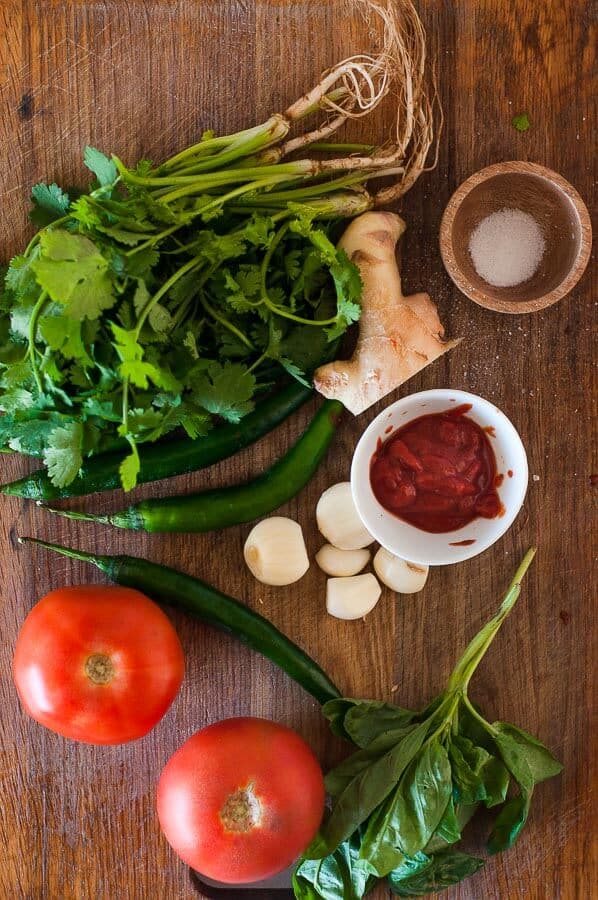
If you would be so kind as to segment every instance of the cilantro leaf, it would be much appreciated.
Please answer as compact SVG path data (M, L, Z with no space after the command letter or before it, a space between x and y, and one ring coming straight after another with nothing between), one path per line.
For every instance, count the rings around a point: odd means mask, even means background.
M195 360L199 359L199 355L197 347L197 340L195 335L189 329L186 333L182 343L185 348Z
M523 112L514 116L512 119L512 126L520 132L525 132L529 129L530 125L530 121L527 112Z
M244 227L243 232L247 240L255 246L268 247L272 241L274 228L274 223L271 217L255 213Z
M126 330L112 323L111 328L116 339L115 348L121 360L119 371L122 377L129 380L133 385L145 390L149 387L149 378L156 382L158 374L154 366L144 360L144 349L138 342L135 330Z
M199 365L192 379L192 386L194 401L211 413L217 415L232 423L238 423L242 417L253 409L255 405L251 402L256 386L256 379L243 364L227 362L223 364L213 361L203 365Z
M337 294L337 323L326 330L329 342L341 336L349 325L359 320L361 313L360 301L363 285L359 270L355 264L350 261L346 253L342 250L336 250L336 259L330 266L330 272L333 278Z
M93 362L86 349L82 339L81 322L61 316L48 316L40 318L38 325L39 331L43 339L53 351L59 351L68 359L78 360L85 365L92 366Z
M38 227L43 227L65 216L69 208L70 200L69 196L55 183L48 185L44 183L38 183L31 189L31 199L33 207L30 213L30 218Z
M27 257L20 255L16 256L11 260L5 276L5 284L8 289L14 293L19 304L34 303L38 298L40 291L32 267L38 255L37 248L35 252L31 257Z
M49 435L46 449L44 453L44 461L47 467L49 476L53 484L58 487L66 487L77 475L83 462L82 451L83 429L80 423L75 422L54 429Z
M125 491L130 491L136 486L140 468L140 461L138 452L135 448L134 451L123 460L119 468L119 472L122 486Z
M89 238L69 232L63 229L42 232L40 239L40 256L30 264L38 283L47 293L51 299L65 306L66 314L75 319L97 319L103 311L112 307L116 301L107 259Z
M118 173L115 163L100 151L91 146L86 146L84 153L84 164L96 177L101 186L112 185L116 180Z
M0 396L0 410L6 413L17 412L23 409L27 409L33 405L33 394L29 391L18 387L3 392Z
M300 250L296 249L289 252L285 255L284 261L285 271L289 279L293 280L297 279L301 271L301 260L302 254Z

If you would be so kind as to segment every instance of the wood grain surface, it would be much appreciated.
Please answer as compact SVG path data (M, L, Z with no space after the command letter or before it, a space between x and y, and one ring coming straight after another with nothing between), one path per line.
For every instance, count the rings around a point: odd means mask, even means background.
M596 388L594 349L596 303L589 271L568 299L535 316L504 317L484 310L459 295L443 270L438 248L439 219L452 192L469 174L493 162L516 158L542 163L564 174L590 204L595 180L595 36L588 5L579 0L419 0L436 60L445 121L438 168L422 178L401 205L409 227L402 248L405 289L426 289L437 301L449 335L465 337L461 345L410 382L402 392L448 386L477 392L499 405L518 427L529 453L531 484L523 511L508 534L490 551L457 567L433 571L423 593L398 600L387 592L366 622L344 623L327 616L324 605L325 576L314 566L300 583L287 589L262 588L248 576L241 559L246 527L203 536L146 536L51 519L29 502L0 499L0 874L0 897L9 900L180 900L197 896L186 869L160 835L154 808L157 776L171 753L198 728L223 717L241 714L264 715L294 727L308 739L327 768L347 751L329 732L314 701L265 661L226 637L174 615L189 665L181 694L161 724L145 739L122 747L96 748L68 742L31 722L20 709L11 678L11 658L19 626L36 600L54 586L100 580L88 567L16 546L16 535L37 535L100 551L138 553L203 577L265 614L323 664L347 694L422 705L442 688L456 655L497 606L497 600L524 550L534 542L541 548L520 601L476 676L472 694L491 715L520 725L543 739L565 763L564 775L537 788L528 827L514 850L490 861L479 875L442 895L453 900L585 900L596 895L595 786L597 747L591 728L595 657L595 488L591 484ZM230 131L262 120L308 88L322 68L367 45L367 37L344 2L297 0L4 0L0 5L0 255L5 261L32 232L26 217L29 185L42 178L69 185L82 179L81 150L88 142L131 161L143 155L157 159L184 146L208 127ZM326 462L310 485L280 511L301 521L312 556L320 545L313 510L323 488L347 477L355 440L379 407L355 420L347 420ZM168 490L180 492L248 477L282 453L304 426L314 406L309 405L269 438L214 469L168 483ZM26 472L23 459L0 459L2 481ZM122 494L92 498L87 506L101 512L122 505ZM384 116L362 126L364 139L385 137ZM510 123L514 113L529 112L530 130L519 134ZM165 491L160 486L144 488L139 497ZM481 846L484 824L473 835Z

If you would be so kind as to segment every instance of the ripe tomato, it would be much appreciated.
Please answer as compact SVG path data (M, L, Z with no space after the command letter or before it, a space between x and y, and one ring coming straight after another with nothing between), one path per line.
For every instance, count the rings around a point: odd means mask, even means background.
M323 816L325 796L323 776L316 758L306 743L290 729L261 718L231 718L212 725L196 733L169 760L159 780L157 803L161 827L171 846L186 863L207 877L230 884L247 883L265 879L283 870L297 858L314 837Z
M94 744L111 744L129 741L143 736L162 718L177 694L184 674L184 656L176 631L164 613L154 602L136 590L114 586L89 585L55 590L40 600L27 617L18 636L13 663L14 680L23 706L34 719L57 733L76 740Z

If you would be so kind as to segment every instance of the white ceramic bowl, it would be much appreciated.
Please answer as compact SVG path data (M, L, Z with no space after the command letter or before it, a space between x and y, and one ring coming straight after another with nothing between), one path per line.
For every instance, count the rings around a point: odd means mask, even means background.
M358 443L353 457L351 476L353 498L360 516L373 537L384 547L397 556L422 565L444 565L457 563L477 555L495 543L508 529L516 517L522 505L528 485L528 467L525 449L518 433L512 423L496 406L479 396L458 390L436 389L409 395L388 406L366 429ZM483 428L490 426L493 430L489 436L496 457L497 473L505 475L497 491L505 510L501 516L491 519L478 517L464 527L451 532L436 534L426 532L402 520L383 508L373 493L369 476L371 460L380 438L383 442L393 431L414 419L424 415L442 412L464 404L471 404L471 410L466 414ZM474 541L464 546L461 541Z

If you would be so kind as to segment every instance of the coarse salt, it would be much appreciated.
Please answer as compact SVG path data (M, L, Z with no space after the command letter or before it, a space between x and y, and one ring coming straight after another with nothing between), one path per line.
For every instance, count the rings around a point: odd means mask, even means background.
M504 208L489 215L480 222L470 236L469 251L477 274L487 282L495 287L513 287L530 279L537 270L545 250L545 241L538 223L531 215L521 210Z

